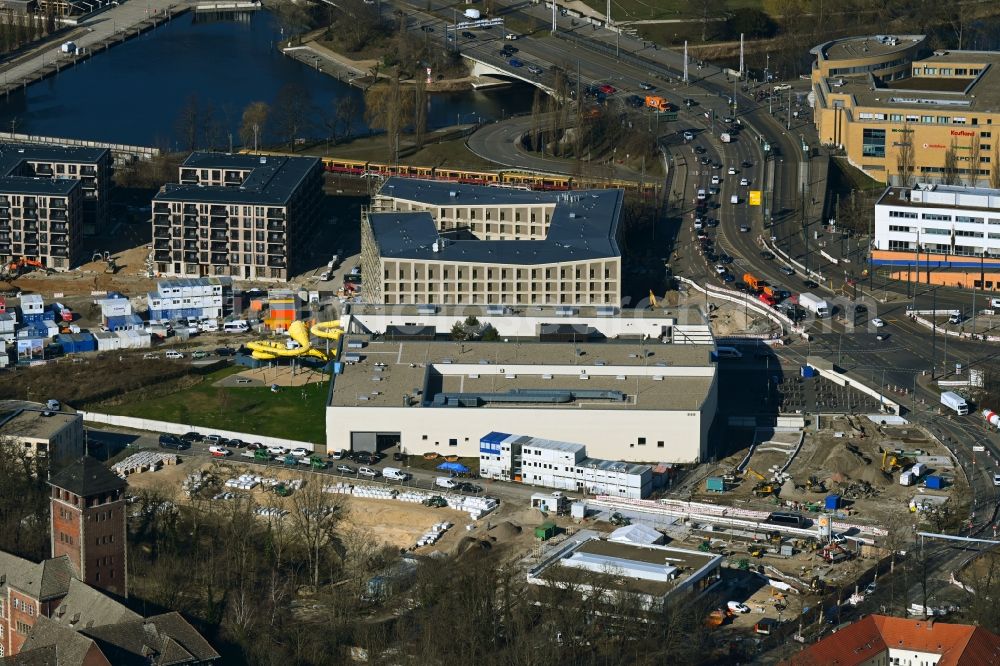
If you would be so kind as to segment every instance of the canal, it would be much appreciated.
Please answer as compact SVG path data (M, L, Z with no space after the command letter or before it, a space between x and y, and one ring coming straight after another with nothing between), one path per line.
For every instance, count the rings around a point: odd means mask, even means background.
M319 139L330 137L329 122L335 117L338 100L346 95L356 98L357 109L364 109L361 91L279 53L280 28L271 13L260 11L247 22L197 20L190 12L156 29L113 48L0 101L0 130L51 136L153 146L171 150L186 150L190 114L194 113L200 136L198 148L227 146L230 132L237 145L242 112L250 102L263 101L274 107L292 90L305 95L310 119L296 134L302 138ZM467 92L431 95L427 122L431 128L474 121L477 117L488 120L531 110L533 89L524 84L489 92ZM357 112L351 124L351 133L367 133L362 111ZM264 142L276 140L276 130L265 128Z

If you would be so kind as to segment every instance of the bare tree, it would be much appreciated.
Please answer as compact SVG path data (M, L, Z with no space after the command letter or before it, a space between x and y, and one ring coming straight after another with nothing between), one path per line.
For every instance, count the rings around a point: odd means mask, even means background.
M242 145L253 147L254 152L258 151L263 131L270 113L270 106L266 103L262 101L258 101L249 103L243 111L239 133Z
M958 172L957 139L952 138L949 146L944 155L944 160L942 178L943 183L949 185L955 184L958 178Z
M970 166L969 171L968 185L974 187L978 185L980 174L981 150L980 139L978 135L975 135L970 138L969 155Z
M542 128L542 111L543 105L542 94L540 90L536 88L534 94L532 108L531 112L532 116L531 123L531 135L532 149L536 152L543 152L545 143Z
M994 189L1000 189L1000 140L994 140L991 159L989 179L990 187Z
M915 168L914 153L914 149L912 144L914 133L912 128L908 122L904 122L901 131L902 138L897 153L897 176L899 181L899 185L903 187L909 187L912 185Z
M302 131L308 128L312 117L315 112L310 91L306 86L296 83L289 83L280 89L275 99L273 113L274 125L280 137L293 148Z
M333 543L335 535L334 529L341 517L342 505L338 495L323 492L322 479L318 477L293 494L292 499L293 508L289 516L295 529L296 534L305 546L311 580L314 587L318 587L321 567L326 549Z
M354 120L358 114L359 110L358 102L356 97L352 95L346 95L338 99L336 113L338 125L341 129L341 136L346 138L350 136L351 131Z
M192 93L186 100L178 114L175 127L178 137L187 151L193 151L197 149L198 145L198 138L200 126L201 110L199 100L197 95Z
M370 127L384 129L386 133L388 142L388 151L394 164L399 161L399 141L404 119L409 119L413 111L414 97L412 89L403 93L400 87L399 70L397 66L392 72L388 85L371 86L365 93L365 118Z
M426 78L418 67L415 77L414 108L413 128L415 141L418 148L423 148L424 136L427 126L427 117L428 101L426 91Z

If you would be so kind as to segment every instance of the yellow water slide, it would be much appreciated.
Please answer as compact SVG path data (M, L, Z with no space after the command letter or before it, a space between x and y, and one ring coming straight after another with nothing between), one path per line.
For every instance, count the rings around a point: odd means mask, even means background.
M344 333L344 331L339 320L333 321L319 322L312 326L310 331L313 336L320 338L329 339L336 343Z
M292 358L308 356L318 358L324 361L328 360L327 355L322 351L311 346L309 331L304 322L296 319L289 327L288 336L300 346L290 349L284 341L258 341L247 343L246 347L252 351L252 357L259 360L273 360L277 358Z

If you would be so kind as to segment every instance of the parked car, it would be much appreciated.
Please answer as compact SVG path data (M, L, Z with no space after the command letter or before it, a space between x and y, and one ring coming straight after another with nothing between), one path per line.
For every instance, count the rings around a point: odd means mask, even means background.
M351 466L346 464L341 464L336 467L336 470L342 473L349 474L355 474L357 470Z
M226 347L215 348L214 353L221 357L225 357L235 355L236 352L233 348Z
M291 455L298 457L306 457L312 453L303 447L296 447L290 451Z
M331 458L335 460L340 460L345 458L347 452L344 450L334 450L330 455Z
M228 456L232 454L230 450L224 447L220 446L210 446L209 451L212 457L219 457L223 458Z
M228 446L238 448L244 448L248 445L245 442L237 438L228 440L225 445Z
M727 604L728 609L731 611L742 614L749 613L750 609L748 605L735 601L728 601Z
M276 445L272 445L267 447L268 452L273 455L285 455L289 453L289 449L281 446Z
M192 359L198 360L203 359L209 356L208 352L200 350L192 352Z
M182 439L170 434L161 434L159 437L159 447L178 450L183 450L188 448L191 446L186 442L182 440Z
M359 467L358 474L364 476L371 478L375 478L380 475L380 471L365 466Z
M204 441L211 445L217 445L221 443L222 439L221 435L212 434L204 437Z
M180 440L191 443L203 441L204 436L197 432L193 431L190 431L180 436Z
M405 454L397 451L393 453L393 460L398 462L407 460L408 456Z

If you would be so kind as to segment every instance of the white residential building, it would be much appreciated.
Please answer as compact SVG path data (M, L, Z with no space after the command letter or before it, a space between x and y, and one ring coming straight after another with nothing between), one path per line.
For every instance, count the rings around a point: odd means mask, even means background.
M652 469L647 465L588 458L585 445L496 432L491 432L480 440L480 473L482 477L510 481L519 481L527 484L572 491L626 498L643 499L650 493L652 485Z

